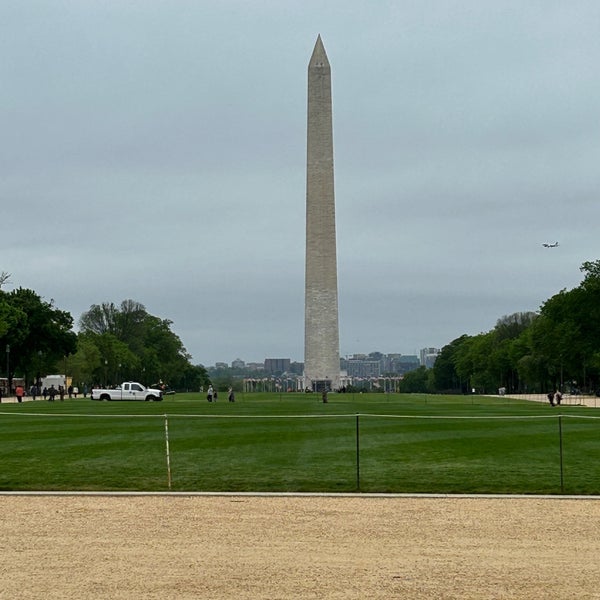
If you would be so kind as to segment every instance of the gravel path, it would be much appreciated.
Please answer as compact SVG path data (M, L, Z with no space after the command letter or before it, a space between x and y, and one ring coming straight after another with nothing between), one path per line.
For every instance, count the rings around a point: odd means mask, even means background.
M600 499L452 497L430 498L195 496L9 496L0 496L0 599L100 599L313 599L512 599L600 598Z

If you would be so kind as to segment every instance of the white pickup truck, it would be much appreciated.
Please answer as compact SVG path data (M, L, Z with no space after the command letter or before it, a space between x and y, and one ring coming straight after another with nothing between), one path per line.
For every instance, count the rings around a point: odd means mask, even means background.
M113 400L127 401L131 400L152 401L162 401L162 390L151 388L147 388L141 384L136 382L125 382L113 389L109 389L93 388L91 394L91 400L104 400L108 401Z

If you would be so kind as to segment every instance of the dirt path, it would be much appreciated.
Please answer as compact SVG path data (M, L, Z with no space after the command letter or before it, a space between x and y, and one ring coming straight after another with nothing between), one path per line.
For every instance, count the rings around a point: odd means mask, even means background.
M585 406L593 408L600 408L600 399L596 396L572 395L564 394L560 405L579 406ZM550 407L546 394L508 394L503 398L511 398L539 402L546 404ZM498 397L495 394L494 397Z
M488 498L255 497L251 496L208 497L0 496L0 599L64 598L157 599L330 599L434 599L517 598L521 599L600 598L600 499Z

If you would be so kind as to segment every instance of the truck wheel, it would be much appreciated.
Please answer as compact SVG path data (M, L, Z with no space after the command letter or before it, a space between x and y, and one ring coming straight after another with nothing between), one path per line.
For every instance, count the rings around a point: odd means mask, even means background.
M110 400L110 396L106 394L102 394L100 397L100 400L103 401L108 401Z
M148 395L150 396L147 396L145 400L148 401L152 401L156 400L156 397L152 395Z

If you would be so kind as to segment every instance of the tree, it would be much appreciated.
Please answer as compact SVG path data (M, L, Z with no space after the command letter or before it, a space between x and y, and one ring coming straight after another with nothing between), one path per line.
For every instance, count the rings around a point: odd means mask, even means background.
M546 391L569 386L594 389L600 379L600 261L589 261L583 263L580 269L584 274L584 278L580 285L571 290L562 290L544 302L541 306L539 316L534 317L521 333L518 338L512 341L509 353L512 370L517 369L519 379L529 390Z
M517 312L510 315L505 315L498 320L494 329L498 341L501 341L505 339L516 339L530 326L537 316L537 313L529 311L531 312Z
M474 336L463 335L443 348L434 365L432 383L433 389L437 391L469 391L473 387L482 392L495 393L501 386L513 391L521 388L518 365L521 358L527 354L528 349L521 336L526 333L537 318L536 312L519 312L501 317L493 330Z
M91 356L88 346L91 342L97 349L100 362L81 367L81 373L91 373L96 380L114 384L123 379L138 379L147 384L154 384L160 381L176 389L197 389L208 382L208 375L203 367L190 365L190 357L179 337L171 331L172 322L149 314L141 303L131 300L124 300L118 308L114 303L105 303L91 306L80 318L80 339L87 355Z
M27 317L25 313L11 304L6 294L0 292L0 339L5 337L16 340L17 337L24 334L23 333Z
M433 369L433 382L435 389L439 392L466 392L468 385L468 381L463 380L457 372L456 363L457 354L461 347L469 341L469 336L465 334L443 347L434 364Z
M532 357L546 365L544 386L553 388L562 386L567 381L582 382L584 387L594 387L599 380L600 372L599 354L600 350L600 261L583 263L581 269L585 276L581 284L572 290L562 290L547 300L541 307L539 319L535 322L530 335L530 348Z
M77 335L72 331L73 319L69 313L55 308L52 300L48 303L32 290L20 288L8 293L0 291L0 348L10 347L10 378L14 372L25 378L27 382L31 382L44 366L53 366L76 351Z
M399 391L402 393L426 393L432 391L431 389L430 370L423 366L421 366L417 369L409 372L405 374L399 384Z
M581 265L580 269L585 275L582 285L585 286L589 284L596 286L600 283L600 259L595 261L586 261Z
M148 316L145 308L141 303L131 300L124 300L118 309L114 303L105 302L99 305L92 305L89 310L82 315L79 323L82 331L99 334L109 333L121 340L128 340L133 344L139 343L144 338L144 324Z
M89 334L79 334L76 353L71 358L69 362L71 376L78 386L82 388L87 383L91 385L99 383L105 383L102 372L103 361L100 350L94 339Z

